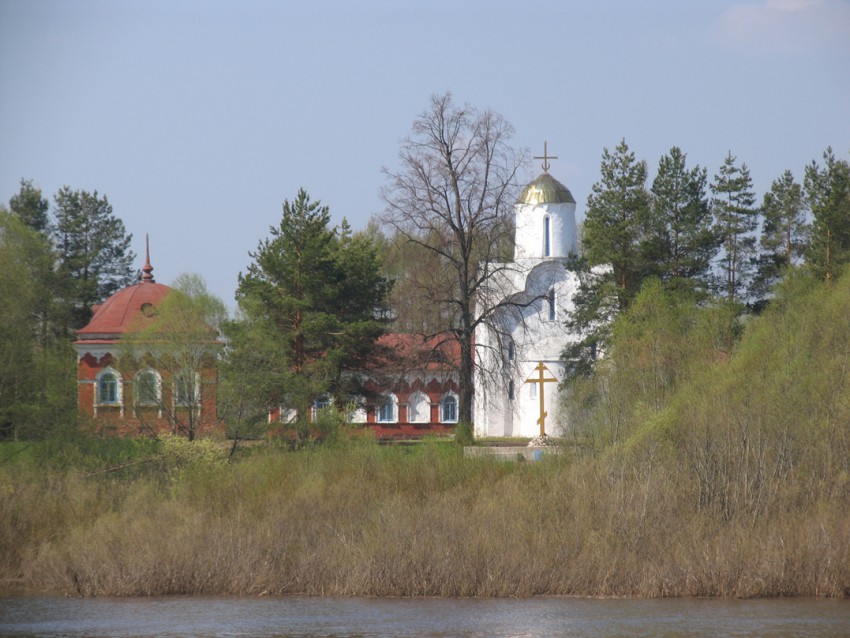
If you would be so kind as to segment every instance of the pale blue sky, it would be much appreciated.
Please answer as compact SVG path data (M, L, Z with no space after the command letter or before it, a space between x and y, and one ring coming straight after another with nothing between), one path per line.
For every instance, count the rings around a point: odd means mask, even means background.
M152 260L158 280L167 284L184 271L201 273L212 290L232 306L238 274L251 262L248 254L279 220L282 200L294 198L300 186L329 206L336 222L344 216L359 229L381 208L382 167L395 165L399 144L432 94L453 91L456 101L499 112L516 127L515 144L541 155L544 139L555 159L550 172L572 190L582 214L605 146L613 148L623 137L654 174L658 158L676 144L713 176L729 150L750 167L759 198L786 168L802 179L803 167L830 145L844 158L850 150L850 4L847 0L657 1L586 2L529 0L312 1L0 0L0 201L8 202L22 178L33 179L50 197L62 185L105 193L134 237L134 250L143 258L145 233L150 233ZM528 168L528 178L540 173L537 165Z

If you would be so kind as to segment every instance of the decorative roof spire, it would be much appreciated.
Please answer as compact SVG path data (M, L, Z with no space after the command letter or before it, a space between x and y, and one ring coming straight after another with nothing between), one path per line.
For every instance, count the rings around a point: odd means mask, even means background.
M548 143L544 140L544 152L543 156L536 156L532 159L543 159L543 164L542 166L544 173L548 173L550 165L548 160L553 159L558 159L558 156L548 156L548 152L547 147Z
M153 268L150 263L149 252L149 237L146 233L146 260L145 264L142 269L143 273L142 278L143 283L154 283L154 278L152 274Z

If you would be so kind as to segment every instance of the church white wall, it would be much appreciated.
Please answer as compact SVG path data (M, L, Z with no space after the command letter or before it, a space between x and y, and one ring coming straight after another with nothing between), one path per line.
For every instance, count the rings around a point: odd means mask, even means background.
M533 437L539 435L539 395L526 382L537 364L542 361L559 382L564 378L564 366L560 361L560 355L568 341L575 338L565 328L564 321L568 312L573 309L573 297L578 285L577 276L567 272L560 260L539 260L529 259L516 262L517 271L523 276L517 277L513 295L503 294L519 303L532 302L526 307L505 313L500 317L503 334L501 341L491 330L481 329L476 334L477 352L480 368L477 374L474 417L477 436L496 436ZM560 429L558 383L547 383L544 390L545 408L548 413L546 421L546 434L557 435ZM555 290L555 319L549 320L549 300L543 297L551 290ZM510 339L514 344L514 358L510 361L505 350ZM510 384L512 380L514 388L514 398L510 399ZM503 374L493 374L494 370L501 370Z
M540 415L540 383L528 383L528 379L537 378L539 374L536 368L540 361L534 360L523 362L521 369L524 382L517 398L517 422L514 428L516 432L513 436L528 437L535 437L540 435L539 419ZM564 365L558 360L543 361L547 371L545 377L557 378L558 383L545 383L543 391L544 403L544 409L547 414L545 422L545 434L552 436L558 434L559 415L558 410L558 386L564 375Z
M528 259L540 259L557 257L564 258L577 252L576 223L575 215L576 203L566 203L554 204L548 203L534 206L527 204L517 206L516 220L515 260ZM549 217L550 231L550 255L545 255L545 217Z

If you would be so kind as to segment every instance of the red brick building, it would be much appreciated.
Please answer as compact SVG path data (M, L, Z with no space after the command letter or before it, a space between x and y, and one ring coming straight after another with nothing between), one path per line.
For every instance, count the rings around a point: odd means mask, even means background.
M421 438L425 436L454 434L457 422L458 404L457 369L459 358L458 343L434 338L427 340L417 335L405 334L387 334L378 341L384 356L372 363L365 386L369 399L361 399L363 405L348 417L355 423L359 423L370 429L377 438L384 440ZM269 423L281 422L285 423L295 417L293 412L277 408L269 413ZM322 409L327 403L319 399L314 406L314 410Z
M417 335L405 334L387 334L379 342L393 353L392 363L386 363L381 375L374 375L367 384L367 388L379 399L373 405L368 405L361 416L378 438L417 438L428 435L446 435L454 433L458 415L458 399L457 372L460 354L458 342L439 338L425 339Z
M131 330L143 328L147 322L156 321L158 307L171 291L170 287L154 282L149 256L143 269L142 281L116 292L102 304L94 307L92 320L77 332L77 340L73 345L77 353L78 408L81 419L93 423L97 431L122 435L155 434L171 432L185 434L188 410L192 410L193 435L207 435L220 428L217 416L217 371L215 352L211 352L208 365L175 379L173 374L148 365L132 371L121 369L120 344L123 337Z

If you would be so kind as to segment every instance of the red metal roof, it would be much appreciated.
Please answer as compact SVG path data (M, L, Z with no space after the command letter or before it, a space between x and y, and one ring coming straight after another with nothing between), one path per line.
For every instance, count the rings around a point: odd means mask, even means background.
M442 370L449 371L456 370L460 363L460 343L450 335L439 335L428 338L421 335L404 333L389 333L379 338L378 345L388 349L392 354L389 361L383 361L382 364L388 364L392 367L401 367L409 369L426 370Z
M78 339L87 341L118 338L143 317L143 308L150 304L151 310L155 309L170 292L172 288L147 280L125 288L112 295L102 304L94 308L94 314L90 322L83 328L77 331Z

